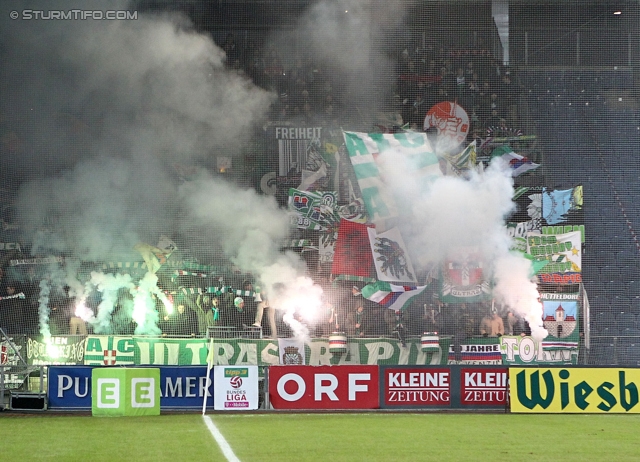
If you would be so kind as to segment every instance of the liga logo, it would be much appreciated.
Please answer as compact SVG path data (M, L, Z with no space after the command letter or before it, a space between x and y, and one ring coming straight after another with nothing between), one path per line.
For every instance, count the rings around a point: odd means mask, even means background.
M243 382L242 383L242 379L238 376L235 376L230 379L230 386L235 389L237 389L241 387Z

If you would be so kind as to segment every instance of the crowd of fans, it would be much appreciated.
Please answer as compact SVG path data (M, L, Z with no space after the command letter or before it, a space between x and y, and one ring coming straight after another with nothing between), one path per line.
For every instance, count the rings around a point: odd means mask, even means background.
M455 101L468 112L472 126L468 141L486 136L487 130L495 134L518 124L517 98L522 89L510 71L483 49L453 50L432 45L408 47L400 52L396 70L396 82L387 105L390 115L383 125L369 128L396 131L407 129L422 130L427 110L440 101ZM307 327L311 336L326 336L334 332L344 332L353 337L410 336L430 332L454 336L495 336L528 331L523 321L504 311L503 319L486 303L446 306L437 299L437 289L430 288L422 293L405 312L396 313L362 297L360 290L364 284L332 280L329 274L319 271L317 261L309 266L309 274L324 290L323 306L313 322L294 313L294 318ZM172 302L172 311L157 299L157 325L164 336L204 336L212 329L228 329L274 337L284 337L293 335L290 323L283 321L284 312L269 303L268 296L254 289L252 276L232 271L225 283L237 291L210 293L207 289L219 281L173 277L172 269L158 271L159 285ZM286 65L275 48L260 49L252 42L242 49L231 32L222 45L229 70L250 78L255 84L278 94L270 115L271 123L294 122L302 126L342 126L353 116L351 108L345 106L342 82L334 80L327 64L318 62L308 55L298 57ZM52 335L71 335L97 332L95 326L76 315L76 301L67 288L53 288L44 300L40 286L46 266L32 265L8 266L6 257L0 265L0 326L8 332L37 335L48 329ZM102 327L100 333L130 335L135 333L136 324L132 317L133 297L129 290L121 289L107 328ZM95 290L83 303L96 314L101 295Z
M511 312L493 309L489 302L451 305L440 303L435 292L427 290L417 297L406 311L395 312L362 297L359 286L347 282L318 279L324 290L323 303L311 322L302 312L292 313L294 320L305 326L311 337L326 337L335 332L343 332L352 337L397 337L402 340L428 332L458 337L514 335L530 332L525 322ZM283 319L285 313L269 303L268 295L254 290L252 280L244 279L237 290L209 291L204 286L194 289L168 282L166 292L172 310L156 296L154 299L158 315L157 324L164 337L203 337L215 331L220 335L261 336L272 338L293 336L293 332L290 324ZM95 323L84 321L76 312L77 299L69 294L69 287L53 288L43 301L39 281L46 275L37 271L35 266L29 266L20 278L9 278L0 267L0 325L7 333L34 336L41 334L44 324L51 335L84 335L91 333L134 335L137 325L132 316L134 301L130 289L120 289L113 309L108 327L97 328ZM99 292L93 291L82 302L95 314L101 301ZM43 313L43 302L48 310ZM504 312L504 317L499 316L498 311ZM13 297L22 293L25 297Z
M381 92L392 96L381 106L386 107L388 130L404 126L421 131L428 110L437 103L445 101L456 102L467 111L472 125L468 141L491 130L510 130L519 124L517 107L518 97L524 88L512 72L486 50L474 46L461 50L428 43L423 46L407 46L396 56L395 83L391 92ZM262 50L252 42L242 49L230 32L222 45L227 55L226 65L233 71L248 77L257 85L275 93L279 96L272 108L271 122L294 122L302 126L324 125L337 127L349 120L360 121L361 117L345 101L345 86L340 72L334 72L330 63L321 63L309 55L298 56L290 65L284 61L275 46Z

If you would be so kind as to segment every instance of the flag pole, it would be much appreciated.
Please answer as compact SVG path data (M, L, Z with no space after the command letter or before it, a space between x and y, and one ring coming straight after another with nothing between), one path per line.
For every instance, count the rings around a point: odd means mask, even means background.
M202 410L202 414L204 417L206 410L206 405L208 396L208 391L211 384L210 373L213 366L214 358L214 339L212 336L210 343L209 353L207 357L207 364L206 379L205 381L206 385L205 387Z

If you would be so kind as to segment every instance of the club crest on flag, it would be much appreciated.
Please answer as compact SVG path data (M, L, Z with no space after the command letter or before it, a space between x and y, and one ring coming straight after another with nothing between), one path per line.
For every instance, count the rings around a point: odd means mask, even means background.
M104 365L115 365L117 360L116 358L117 356L117 351L115 350L104 350L103 355L105 356L104 357L103 361Z
M484 272L484 265L482 257L477 251L469 249L468 250L460 251L446 260L443 268L442 289L442 298L444 302L450 303L479 301L487 297L490 292L489 283Z
M468 134L470 124L468 115L462 107L454 102L445 101L435 105L428 111L424 121L424 129L426 130L432 127L436 127L438 135L444 137L456 145L462 143L466 138Z
M406 275L408 279L413 279L413 275L409 270L407 264L407 260L404 252L397 242L391 240L386 238L377 238L374 245L376 251L379 255L378 260L382 261L381 270L386 276L388 271L394 277L399 279Z
M413 267L403 240L398 228L393 228L383 233L379 233L373 228L367 229L372 255L376 269L377 275L379 280L391 282L409 282L416 283Z
M303 365L302 355L298 352L298 347L290 346L289 347L285 347L283 355L283 364L288 365Z

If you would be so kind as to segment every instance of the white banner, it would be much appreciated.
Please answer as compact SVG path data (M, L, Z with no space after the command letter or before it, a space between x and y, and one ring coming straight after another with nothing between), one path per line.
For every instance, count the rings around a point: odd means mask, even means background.
M280 360L280 364L287 365L305 365L305 345L303 341L293 338L278 338L278 344Z
M415 273L404 242L398 228L393 228L383 233L378 233L372 228L367 228L369 239L378 280L397 283L412 283L417 284Z
M214 410L221 410L229 411L238 410L254 410L258 409L259 396L258 379L258 366L214 366Z

